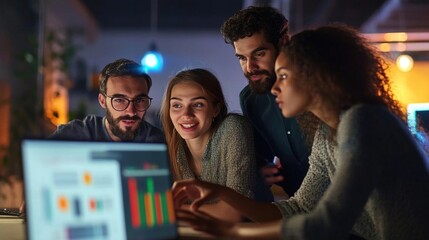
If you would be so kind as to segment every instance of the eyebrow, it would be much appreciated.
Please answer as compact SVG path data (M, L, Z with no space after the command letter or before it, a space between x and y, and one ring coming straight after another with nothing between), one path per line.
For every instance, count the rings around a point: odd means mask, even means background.
M253 54L254 54L259 51L266 50L269 48L267 47L262 46L260 47L259 47L255 49L250 53ZM236 53L235 55L236 57L243 56L242 54L238 54Z
M133 99L141 97L149 97L147 94L143 93L140 94L132 98L126 95L122 94L114 94L110 96L114 97L120 97Z
M198 97L192 98L191 101L202 100L200 99L208 101L208 99L202 96L200 96ZM171 96L170 101L173 100L180 100L180 101L184 99L177 97L172 97Z
M282 70L291 71L289 70L291 69L286 66L282 66L276 69L275 70L276 73Z

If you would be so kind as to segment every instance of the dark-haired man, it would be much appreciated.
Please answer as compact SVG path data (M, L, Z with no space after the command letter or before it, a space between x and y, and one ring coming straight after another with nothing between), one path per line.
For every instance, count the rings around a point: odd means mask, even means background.
M221 29L225 42L232 45L242 68L243 72L249 83L240 93L240 103L244 115L248 117L253 124L255 131L255 142L259 163L266 181L269 185L274 183L282 187L290 197L297 191L308 169L308 162L309 146L305 144L304 138L295 118L284 118L281 113L270 90L275 81L274 63L279 51L279 47L288 40L288 20L274 8L268 7L257 7L251 6L236 13L224 22ZM271 163L275 156L280 159L280 163L275 167Z
M126 59L119 59L106 65L100 75L98 100L101 107L105 109L106 115L103 117L92 115L88 115L82 120L73 120L66 124L58 126L57 130L49 137L55 139L82 140L113 141L157 142L159 143L164 142L164 137L162 131L144 120L145 113L150 106L152 98L148 95L152 82L150 76L143 71L142 66L133 61Z

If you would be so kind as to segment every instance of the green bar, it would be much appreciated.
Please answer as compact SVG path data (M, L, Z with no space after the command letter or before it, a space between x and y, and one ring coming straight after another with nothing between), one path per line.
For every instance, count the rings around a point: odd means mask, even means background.
M140 218L141 224L143 227L147 227L146 218L145 206L144 201L144 192L138 192L138 198L140 213Z
M166 192L160 194L161 198L162 208L163 224L166 224L168 222L169 218L168 213L168 209L166 197Z
M156 208L155 204L154 187L154 182L152 178L148 178L147 181L147 187L150 198L152 209L151 208L152 214L152 221L154 224L154 225L158 224L156 222Z

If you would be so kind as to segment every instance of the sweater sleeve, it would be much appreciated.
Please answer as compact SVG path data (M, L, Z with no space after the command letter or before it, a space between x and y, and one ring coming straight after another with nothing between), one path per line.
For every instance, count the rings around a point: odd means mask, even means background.
M282 239L345 239L352 228L355 221L362 211L374 187L374 180L377 175L377 169L373 166L376 160L382 159L382 152L380 148L385 140L385 138L380 130L384 122L376 111L368 113L364 108L354 107L347 111L341 119L337 131L338 151L336 157L336 162L337 166L331 184L314 210L307 214L285 219L282 228Z
M230 114L226 120L226 125L222 133L226 141L223 149L220 151L225 151L227 170L226 186L230 187L239 193L251 198L253 198L254 194L252 190L253 178L256 173L256 162L254 152L254 148L252 128L249 122L244 117L234 114Z
M288 199L272 203L277 206L282 214L283 218L286 218L301 213L307 213L314 209L314 208L322 197L330 183L330 180L328 172L328 168L325 163L327 159L333 156L333 145L329 143L326 138L326 134L323 134L323 130L319 128L315 135L312 148L312 153L309 157L309 169L300 187L293 197Z

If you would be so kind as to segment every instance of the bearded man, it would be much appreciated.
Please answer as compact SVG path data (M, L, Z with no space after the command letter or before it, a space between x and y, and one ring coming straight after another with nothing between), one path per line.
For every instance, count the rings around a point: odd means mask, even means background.
M143 119L152 101L148 94L152 83L150 76L144 72L142 66L133 61L126 59L119 59L106 65L100 75L98 100L101 107L105 110L106 114L104 117L92 115L88 115L82 120L75 119L66 124L59 125L54 133L51 134L50 138L55 139L78 140L115 141L127 141L157 143L164 143L163 132Z

